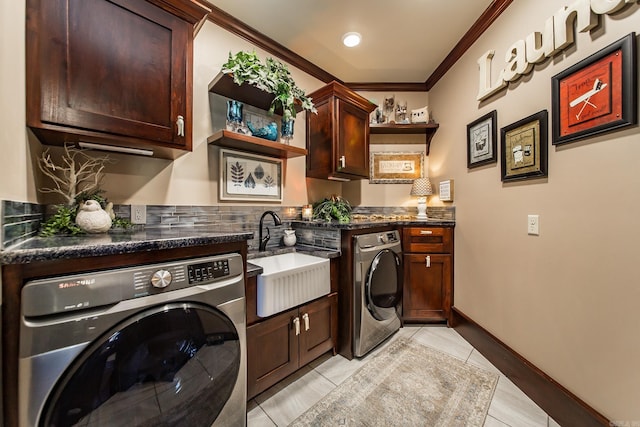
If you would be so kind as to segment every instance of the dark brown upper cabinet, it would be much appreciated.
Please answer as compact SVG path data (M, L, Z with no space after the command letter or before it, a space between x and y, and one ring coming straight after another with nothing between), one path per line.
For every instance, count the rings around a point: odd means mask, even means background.
M369 114L375 109L375 105L338 82L334 81L314 92L309 94L313 101L319 113L306 115L307 132L306 139L306 145L308 152L307 158L306 177L337 180L365 179L369 178Z
M26 68L27 78L27 124L44 144L78 143L83 141L111 146L152 150L155 157L174 158L192 149L192 73L194 28L209 11L188 0L141 1L137 0L27 0Z

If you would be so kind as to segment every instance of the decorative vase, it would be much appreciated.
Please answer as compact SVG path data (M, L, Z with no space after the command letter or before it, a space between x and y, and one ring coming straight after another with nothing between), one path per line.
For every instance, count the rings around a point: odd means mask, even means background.
M282 119L281 126L281 139L283 143L289 145L294 133L294 120L292 119L288 120Z
M276 141L277 137L277 125L275 122L271 122L265 126L260 128L255 128L252 122L247 121L247 128L251 131L252 135L261 138L266 139L272 141Z
M296 240L295 230L289 229L285 230L284 231L285 235L284 235L283 239L285 246L294 246L296 243L297 238Z
M108 212L102 209L99 203L94 200L87 200L79 206L77 215L76 216L76 223L82 230L88 233L102 233L106 232L111 228L112 220Z
M226 120L227 118L226 126L227 124L227 129L235 132L241 127L243 116L243 105L241 102L233 100L227 100L227 113Z

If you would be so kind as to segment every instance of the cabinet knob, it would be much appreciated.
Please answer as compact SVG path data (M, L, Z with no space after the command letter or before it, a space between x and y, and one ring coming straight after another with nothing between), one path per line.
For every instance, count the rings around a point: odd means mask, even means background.
M294 329L295 327L295 332L296 336L300 335L300 321L298 317L296 317L293 319Z
M309 316L309 314L308 313L304 313L302 317L304 317L303 318L305 329L303 330L307 331L310 329Z
M340 168L345 168L346 166L346 159L344 155L342 156L340 156L339 160L340 164Z
M426 267L429 268L431 267L431 261L430 256L426 256L425 259Z
M177 118L176 122L177 130L177 135L180 136L184 136L184 118L182 115L178 115Z
M434 233L430 230L420 230L420 234L423 235L430 235Z

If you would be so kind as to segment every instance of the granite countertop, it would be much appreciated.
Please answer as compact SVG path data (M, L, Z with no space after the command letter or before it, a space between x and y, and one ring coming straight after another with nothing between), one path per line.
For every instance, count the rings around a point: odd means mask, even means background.
M412 219L404 219L382 218L380 219L357 219L347 223L340 223L336 221L328 222L320 220L308 221L297 220L291 221L294 225L324 228L331 228L345 230L355 230L375 227L392 226L405 226L422 227L426 226L447 227L455 227L455 220L433 219L422 220Z
M217 229L188 228L180 229L148 229L131 233L122 232L94 235L43 237L35 237L0 251L0 264L24 264L32 262L106 255L133 253L142 251L178 248L188 246L238 242L254 238L252 232L221 232ZM384 218L376 219L355 219L349 223L295 220L290 223L299 226L353 230L389 226L428 226L455 227L455 221L438 219L421 220ZM271 248L265 252L249 252L248 259L292 251L297 251L329 258L340 256L341 252L297 245L293 248Z
M153 250L179 248L187 246L192 246L245 241L254 237L252 232L223 232L207 229L185 228L187 229L151 229L130 233L124 232L93 235L42 237L35 237L21 243L0 251L0 264L21 264L58 259L67 259L106 255L122 254Z

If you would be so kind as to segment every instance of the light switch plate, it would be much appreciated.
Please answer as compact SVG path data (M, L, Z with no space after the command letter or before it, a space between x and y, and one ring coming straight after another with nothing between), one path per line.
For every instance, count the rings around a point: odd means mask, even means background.
M539 215L528 215L528 234L531 235L539 235Z

